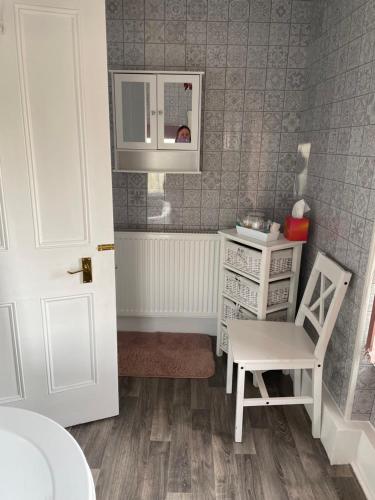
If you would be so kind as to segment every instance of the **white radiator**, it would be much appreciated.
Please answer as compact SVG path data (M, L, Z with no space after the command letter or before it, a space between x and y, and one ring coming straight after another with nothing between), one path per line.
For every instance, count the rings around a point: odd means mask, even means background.
M219 263L220 240L217 234L127 232L116 232L115 236L117 311L118 316L161 316L210 318L217 316L218 275Z

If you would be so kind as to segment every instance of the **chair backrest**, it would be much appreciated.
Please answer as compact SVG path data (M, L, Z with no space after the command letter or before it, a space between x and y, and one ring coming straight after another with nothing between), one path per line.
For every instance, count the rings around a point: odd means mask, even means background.
M323 361L327 347L329 341L352 274L343 269L336 263L323 254L319 252L318 253L310 276L296 317L295 324L302 327L306 317L309 320L318 334L319 338L315 350L315 355L319 360ZM318 287L318 297L316 297L316 287L318 282L320 276L320 291ZM330 301L328 308L326 306L326 300Z

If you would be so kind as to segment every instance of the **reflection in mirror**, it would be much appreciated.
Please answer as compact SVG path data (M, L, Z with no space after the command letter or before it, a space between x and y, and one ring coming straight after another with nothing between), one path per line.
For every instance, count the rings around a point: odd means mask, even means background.
M130 142L151 143L150 126L150 84L143 82L122 82L122 104L123 126L123 138L124 142Z
M191 136L190 132L191 128L192 100L192 83L183 83L174 82L170 83L165 83L164 88L164 143L171 143L180 142L191 143Z

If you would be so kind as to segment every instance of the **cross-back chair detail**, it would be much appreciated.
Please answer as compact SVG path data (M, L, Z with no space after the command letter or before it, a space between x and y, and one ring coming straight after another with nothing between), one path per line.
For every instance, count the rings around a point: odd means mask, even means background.
M312 431L314 437L320 437L321 423L321 397L323 364L326 350L330 338L352 274L348 272L319 251L310 276L294 323L260 321L236 320L228 322L228 334L229 338L227 376L227 393L232 392L232 383L233 363L238 363L235 440L242 441L243 407L248 406L299 404L313 404ZM265 370L285 369L294 371L294 397L269 397L262 375ZM252 398L244 398L245 371L251 372L262 397ZM312 396L301 396L301 369L312 369ZM305 319L311 323L319 337L315 346L304 327Z

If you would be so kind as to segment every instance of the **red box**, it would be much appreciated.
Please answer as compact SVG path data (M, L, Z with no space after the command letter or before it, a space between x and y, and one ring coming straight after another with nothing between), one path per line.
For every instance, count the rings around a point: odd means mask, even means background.
M288 240L295 241L307 241L309 224L310 220L306 217L300 218L295 218L291 216L287 216L285 220L284 227L284 235Z

